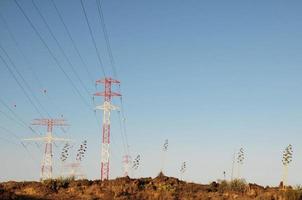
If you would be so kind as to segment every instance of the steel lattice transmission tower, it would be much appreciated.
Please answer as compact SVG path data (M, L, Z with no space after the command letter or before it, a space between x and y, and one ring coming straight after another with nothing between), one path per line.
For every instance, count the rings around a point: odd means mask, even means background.
M60 138L54 137L53 134L53 130L54 126L69 126L66 124L66 120L62 119L34 119L33 123L31 124L34 125L47 126L47 131L46 135L41 137L31 138L24 139L24 140L29 141L40 141L45 142L45 149L41 167L41 178L42 180L51 179L52 177L53 168L53 164L52 160L53 156L52 146L54 141L70 141L70 139Z
M93 95L96 96L103 96L104 98L104 103L101 105L96 106L96 110L97 109L103 110L103 122L102 137L101 158L101 180L109 179L109 173L110 167L109 163L110 159L110 116L111 110L116 110L119 108L118 107L111 104L111 101L112 97L117 96L121 96L121 94L115 92L111 92L112 84L119 84L120 82L109 77L106 78L101 80L97 80L95 84L104 84L104 86L105 90L102 92L98 92Z
M123 175L126 176L124 177L129 176L130 167L131 161L131 156L129 155L124 155L123 158L123 165L124 169L122 170L124 170Z

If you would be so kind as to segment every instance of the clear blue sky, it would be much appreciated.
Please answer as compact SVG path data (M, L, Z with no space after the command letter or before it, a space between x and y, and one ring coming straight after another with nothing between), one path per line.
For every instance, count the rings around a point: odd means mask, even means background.
M166 157L165 172L171 176L179 176L179 170L182 162L187 161L187 171L183 177L187 180L205 183L222 177L224 170L230 176L233 151L244 147L246 154L242 174L248 181L263 184L277 185L280 180L282 169L281 161L282 151L288 144L292 144L294 149L294 157L289 169L289 184L301 184L302 148L301 144L302 120L302 78L301 36L302 26L301 1L174 1L115 1L103 0L103 10L118 73L121 83L126 116L127 132L132 156L141 155L141 166L134 176L155 176L161 168L161 148L165 139L169 139L169 149ZM97 126L92 109L85 106L73 89L71 85L55 63L14 2L9 0L0 0L0 13L5 19L19 44L18 49L8 33L4 23L0 20L0 43L10 56L42 104L53 117L59 117L62 113L72 126L67 130L77 145L84 139L88 139L88 153L82 164L90 179L99 178L99 171L101 132ZM19 142L1 129L0 180L39 179L39 168L42 152L35 145L27 144L31 154L24 151L22 147L10 142ZM94 79L103 77L82 11L80 1L65 0L55 1ZM91 94L96 91L94 84L87 74L68 37L50 1L39 1L35 0L57 38ZM0 86L2 99L29 124L32 119L39 117L1 61ZM91 102L91 96L85 93L30 1L19 0L19 2L59 61L81 92L87 102ZM106 73L112 75L107 52L95 1L84 1L97 45L101 53ZM112 117L112 165L111 178L122 175L121 165L123 152L117 115L115 112ZM0 125L10 130L21 138L33 136L29 130L17 125L0 113ZM56 172L59 172L58 153L62 145L58 145L55 156ZM42 83L41 87L30 69L35 71ZM56 135L69 136L56 129ZM9 113L7 109L0 104L0 110ZM20 53L20 48L26 55L28 62ZM98 112L97 117L100 124L102 115ZM43 88L47 89L47 96L43 95Z

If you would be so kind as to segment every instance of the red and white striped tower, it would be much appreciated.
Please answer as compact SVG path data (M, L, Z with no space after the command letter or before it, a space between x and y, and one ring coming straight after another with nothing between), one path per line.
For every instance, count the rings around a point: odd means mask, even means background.
M96 109L100 109L103 110L103 126L101 154L101 180L109 179L109 173L110 167L109 163L110 159L110 116L111 110L116 110L119 108L111 104L111 98L114 96L121 96L121 94L114 92L111 91L112 84L119 84L120 82L111 78L107 77L107 78L101 80L97 80L95 84L104 84L105 90L102 92L98 92L93 95L96 96L102 96L104 97L104 101L103 105L96 106Z
M33 138L24 139L24 140L29 141L40 141L45 142L45 148L44 155L41 168L41 179L43 180L50 179L52 178L53 166L52 160L53 154L52 149L52 145L54 141L70 141L70 139L58 138L53 136L53 127L56 126L68 126L65 122L67 121L63 119L35 119L32 124L32 125L36 125L47 126L47 132L45 136Z

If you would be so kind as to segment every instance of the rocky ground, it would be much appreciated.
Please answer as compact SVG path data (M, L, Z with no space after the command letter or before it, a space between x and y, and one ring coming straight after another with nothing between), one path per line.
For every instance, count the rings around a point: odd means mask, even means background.
M236 199L287 200L302 200L302 194L301 190L273 188L259 186L255 184L247 184L243 181L238 181L234 183L223 181L219 183L214 182L210 184L206 185L185 182L175 178L163 176L162 174L153 179L149 178L131 179L128 177L122 178L118 178L114 180L104 181L94 180L96 181L82 180L77 181L62 179L45 181L43 182L11 182L0 183L0 199L31 199L35 200L42 199L72 199L76 200L85 199L102 199L107 200L111 199L128 200L139 200L150 199L172 200L183 199L187 200L204 199Z

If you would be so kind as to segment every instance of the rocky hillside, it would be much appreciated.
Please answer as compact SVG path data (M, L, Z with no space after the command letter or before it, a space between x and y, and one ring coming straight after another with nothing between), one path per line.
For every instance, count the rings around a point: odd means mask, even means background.
M131 179L128 177L122 178L118 178L114 180L104 181L94 180L96 181L82 180L75 181L62 179L39 182L6 182L0 184L0 199L6 200L7 199L79 199L102 199L107 200L111 199L128 200L160 199L165 200L183 199L187 200L210 199L253 199L270 200L274 199L287 200L302 200L302 194L301 190L288 188L287 190L276 188L262 187L255 184L247 184L241 180L230 182L223 181L219 183L214 182L207 185L183 182L175 178L160 175L154 179L150 178Z

